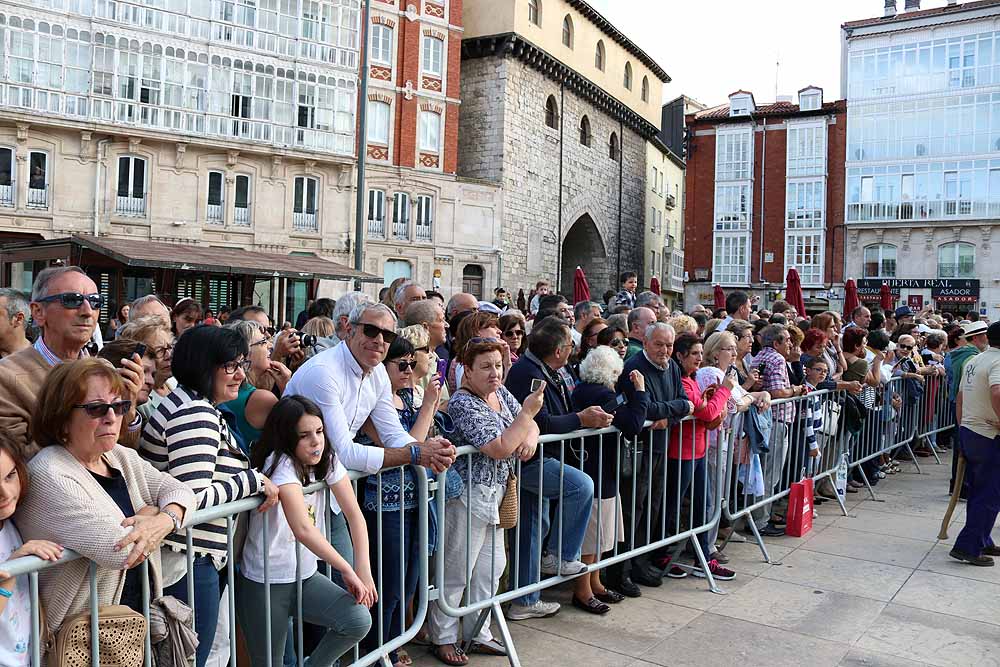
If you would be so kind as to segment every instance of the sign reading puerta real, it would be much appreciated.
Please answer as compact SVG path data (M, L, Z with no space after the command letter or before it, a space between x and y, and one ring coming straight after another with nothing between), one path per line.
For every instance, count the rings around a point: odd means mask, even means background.
M912 300L917 301L913 296L928 296L939 304L948 303L976 304L979 300L980 292L980 284L978 279L923 279L871 278L858 280L857 284L859 297L867 301L878 301L882 284L887 284L894 298L898 300L902 290L907 290ZM927 290L931 291L929 295L918 293Z

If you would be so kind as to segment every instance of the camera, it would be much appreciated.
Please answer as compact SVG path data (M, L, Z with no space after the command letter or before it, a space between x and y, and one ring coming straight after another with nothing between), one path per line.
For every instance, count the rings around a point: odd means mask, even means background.
M312 347L316 345L317 341L317 336L312 334L302 333L300 336L300 345L304 347Z

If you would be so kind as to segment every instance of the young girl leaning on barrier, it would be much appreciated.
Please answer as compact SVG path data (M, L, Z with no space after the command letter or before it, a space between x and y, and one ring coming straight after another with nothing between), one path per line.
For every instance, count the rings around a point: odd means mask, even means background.
M30 646L31 606L27 575L12 577L3 571L5 561L31 555L50 561L57 561L62 555L63 549L60 545L44 540L33 540L23 544L19 533L11 518L16 508L18 501L28 486L26 467L13 446L6 437L0 435L0 665L21 667L29 665L31 660Z
M252 452L252 465L268 476L279 489L279 505L264 513L252 512L237 585L240 604L236 611L253 665L267 664L267 631L271 637L270 664L281 665L290 618L296 612L296 550L301 542L299 566L302 583L302 621L329 628L309 657L310 667L328 667L366 636L371 624L369 609L378 599L368 560L369 551L366 526L347 472L334 454L325 433L320 408L301 396L288 396L276 403ZM333 513L344 512L354 546L353 563L326 539L327 496L324 489L305 494L303 489L318 480L324 480L334 494ZM317 572L319 559L327 562L340 574L347 590ZM270 619L265 617L265 557L270 585ZM267 541L263 538L266 523Z

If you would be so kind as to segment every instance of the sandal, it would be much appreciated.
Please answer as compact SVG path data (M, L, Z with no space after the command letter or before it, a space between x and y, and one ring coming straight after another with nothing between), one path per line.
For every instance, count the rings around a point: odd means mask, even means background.
M507 651L504 645L494 639L484 642L473 641L468 650L469 654L483 654L493 656L507 656Z
M430 653L440 661L447 665L455 667L462 667L468 664L469 660L468 657L460 647L454 644L436 645L431 647ZM448 646L452 647L450 651L443 650Z
M413 661L406 650L401 648L396 651L397 659L395 664L404 667L409 667L413 665Z

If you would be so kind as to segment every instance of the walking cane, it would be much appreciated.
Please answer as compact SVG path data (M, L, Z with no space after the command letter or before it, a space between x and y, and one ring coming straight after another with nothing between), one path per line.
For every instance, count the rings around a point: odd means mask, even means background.
M959 498L963 484L965 471L966 461L964 456L956 452L959 457L957 465L955 480L949 504L938 535L939 540L948 539L948 527Z

